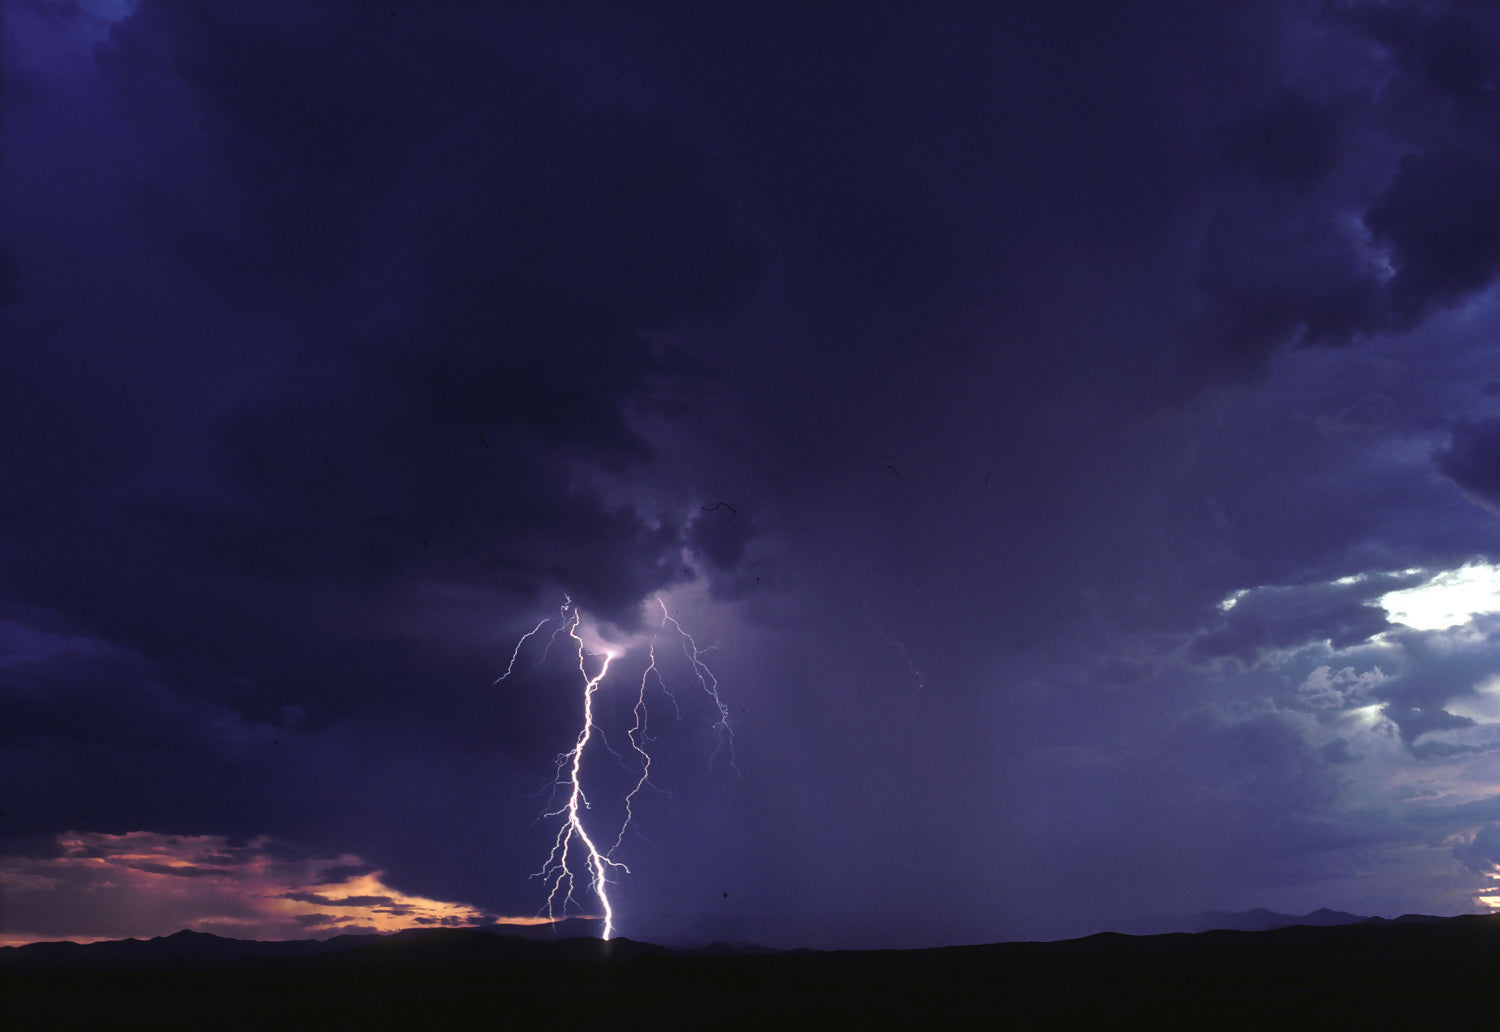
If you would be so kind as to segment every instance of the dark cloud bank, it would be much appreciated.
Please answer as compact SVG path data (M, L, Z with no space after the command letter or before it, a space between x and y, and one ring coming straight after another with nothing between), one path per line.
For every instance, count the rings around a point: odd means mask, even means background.
M1379 597L1465 563L1499 559L1495 286L1500 253L1500 22L1486 4L946 5L939 9L384 5L154 2L119 8L29 0L6 10L4 162L0 185L0 680L8 855L41 850L62 831L276 837L404 891L514 915L538 910L550 765L577 731L577 670L552 661L494 687L518 638L569 597L615 636L656 631L660 592L714 653L737 726L738 778L712 755L713 734L663 698L652 712L664 766L620 888L626 935L759 938L779 944L908 945L1089 932L1126 916L1263 905L1279 910L1465 910L1493 867L1495 747L1484 684L1500 672L1488 622L1429 632L1394 625Z

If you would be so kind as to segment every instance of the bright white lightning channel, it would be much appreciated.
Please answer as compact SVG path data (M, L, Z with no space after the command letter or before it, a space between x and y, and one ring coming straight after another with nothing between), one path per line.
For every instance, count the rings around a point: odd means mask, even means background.
M552 921L579 905L574 889L583 881L599 902L603 917L602 939L612 938L615 911L609 895L611 871L630 873L628 866L614 858L634 818L632 803L650 779L651 757L648 751L646 693L651 675L676 706L676 700L666 686L657 667L656 637L649 639L649 664L643 673L634 710L635 725L626 733L640 764L639 778L623 800L624 817L612 847L602 852L586 829L582 812L591 808L582 781L582 761L597 732L603 741L603 732L594 721L594 695L619 653L609 649L590 654L579 631L583 616L567 595L556 626L537 664L543 662L554 641L565 631L577 644L578 669L583 679L583 719L572 749L558 757L555 785L566 796L563 805L542 815L562 821L544 866L533 875L550 885L544 909ZM700 686L714 704L720 718L713 724L720 740L709 766L728 742L731 766L739 773L734 754L733 730L729 723L729 710L719 694L718 680L701 658L715 647L700 648L658 597L663 627L670 625L680 637L682 648ZM506 669L495 684L512 676L523 645L550 621L545 618L518 640ZM603 656L596 674L588 674L588 658ZM620 758L605 740L605 748Z

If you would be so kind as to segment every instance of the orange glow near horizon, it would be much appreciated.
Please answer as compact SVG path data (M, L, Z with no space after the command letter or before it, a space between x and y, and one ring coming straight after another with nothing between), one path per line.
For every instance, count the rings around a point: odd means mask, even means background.
M1488 886L1475 892L1474 902L1479 905L1487 907L1493 912L1500 912L1500 886ZM1484 876L1493 881L1500 881L1500 871L1491 871Z
M56 856L0 856L0 889L6 896L7 921L0 946L42 941L88 942L167 935L184 928L232 937L269 940L319 938L346 933L387 933L411 928L491 925L539 926L554 923L548 916L507 917L491 914L470 904L437 900L401 892L382 881L385 873L354 855L310 856L264 836L238 845L223 836L177 836L141 831L119 834L68 832L56 838Z

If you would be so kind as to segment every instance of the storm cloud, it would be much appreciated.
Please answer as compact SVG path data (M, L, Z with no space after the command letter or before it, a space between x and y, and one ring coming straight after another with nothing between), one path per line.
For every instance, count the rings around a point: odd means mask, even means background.
M0 524L0 767L13 793L0 858L35 936L130 934L156 919L135 905L88 924L86 860L124 869L146 897L212 889L215 913L289 935L546 914L539 869L555 839L560 754L578 739L580 673L613 652L586 769L600 837L639 775L637 743L655 751L618 854L621 933L666 941L759 939L776 945L918 945L1085 933L1124 918L1256 906L1390 913L1473 909L1494 829L1496 603L1459 604L1450 627L1403 624L1382 598L1500 560L1500 412L1493 368L1500 327L1500 22L1485 4L1006 4L924 11L856 5L623 7L22 1L5 8L5 160L0 177Z

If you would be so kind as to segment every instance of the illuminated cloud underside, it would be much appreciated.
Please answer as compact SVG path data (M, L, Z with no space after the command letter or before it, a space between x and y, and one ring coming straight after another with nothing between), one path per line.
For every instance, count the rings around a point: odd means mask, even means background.
M1422 584L1386 593L1376 600L1391 621L1421 631L1444 630L1465 624L1475 617L1500 612L1500 567L1478 562L1435 574ZM1258 588L1241 588L1231 593L1218 603L1218 610L1227 613ZM1330 582L1331 586L1352 586L1368 579L1370 575L1362 574L1339 578ZM1420 570L1395 571L1394 575L1412 575Z
M349 932L389 932L412 927L466 926L494 921L511 924L543 924L547 918L497 918L474 906L407 895L383 883L382 872L353 855L311 856L263 836L238 846L221 836L172 836L140 831L121 835L69 832L57 837L58 856L46 858L15 856L0 858L0 885L6 900L6 926L0 944L11 945L46 939L82 941L170 934L183 928L246 939L322 938Z
M1378 600L1391 620L1419 630L1441 630L1464 624L1477 615L1500 612L1500 568L1482 563L1471 563L1457 569L1440 572L1422 585L1388 593Z
M1261 650L1260 658L1277 668L1299 655L1321 660L1277 711L1279 718L1296 728L1311 745L1347 764L1358 777L1351 785L1372 808L1390 807L1419 820L1443 820L1435 815L1444 808L1477 806L1494 796L1500 748L1500 675L1492 674L1463 684L1463 663L1480 670L1500 612L1500 566L1475 562L1436 572L1413 569L1352 575L1306 589L1349 588L1386 578L1424 578L1421 583L1368 598L1364 605L1383 610L1396 631L1385 630L1357 643L1335 646L1329 641ZM1439 699L1442 711L1469 724L1419 729L1404 740L1398 718L1419 713L1434 700L1409 696L1414 647L1456 663L1459 676ZM1488 882L1465 891L1475 906L1500 912L1500 855L1493 844L1499 824L1490 822L1457 830L1444 841L1467 870ZM1218 603L1226 615L1262 592L1290 592L1294 589L1263 586L1237 590Z

